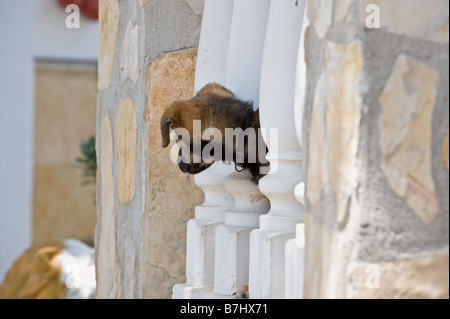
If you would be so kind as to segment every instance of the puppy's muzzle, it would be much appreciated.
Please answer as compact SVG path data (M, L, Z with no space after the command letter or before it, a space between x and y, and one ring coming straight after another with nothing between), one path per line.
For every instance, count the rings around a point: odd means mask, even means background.
M200 154L195 154L193 148L191 143L191 146L189 154L183 154L181 147L178 153L179 158L178 159L179 163L177 164L182 172L191 174L195 175L205 170L211 166L213 162L208 163L204 161L201 155L201 149L202 151L204 146L203 144L200 150Z

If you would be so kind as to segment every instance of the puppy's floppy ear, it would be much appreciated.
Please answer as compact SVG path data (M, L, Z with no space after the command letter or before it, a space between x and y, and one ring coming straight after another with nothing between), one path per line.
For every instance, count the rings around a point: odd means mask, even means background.
M162 141L162 147L164 148L168 146L170 142L170 136L169 134L171 125L176 121L173 119L169 118L164 120L162 118L160 128L161 129Z
M193 132L193 120L198 119L199 121L200 117L199 112L193 104L188 101L177 101L172 104L164 113L162 117L160 122L160 126L162 138L162 146L163 148L168 146L170 142L170 129L174 129L180 127L182 127L188 130L191 137Z

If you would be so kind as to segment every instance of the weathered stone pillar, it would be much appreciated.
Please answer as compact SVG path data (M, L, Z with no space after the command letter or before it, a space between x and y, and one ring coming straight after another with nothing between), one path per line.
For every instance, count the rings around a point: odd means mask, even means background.
M304 296L312 298L448 298L449 180L448 167L449 87L448 2L436 0L426 1L415 0L393 1L376 0L360 1L334 1L334 7L326 1L309 1L308 15L311 23L306 35L307 86L305 99L304 132L306 168L306 208L305 223L306 231Z
M182 173L169 157L170 148L162 150L159 126L160 116L173 100L191 98L194 93L194 78L203 0L145 0L133 1L101 0L100 5L100 57L99 62L97 130L98 178L98 222L96 232L96 267L99 298L167 298L171 296L173 284L185 280L186 223L193 215L195 206L202 202L203 195L195 185L192 177Z

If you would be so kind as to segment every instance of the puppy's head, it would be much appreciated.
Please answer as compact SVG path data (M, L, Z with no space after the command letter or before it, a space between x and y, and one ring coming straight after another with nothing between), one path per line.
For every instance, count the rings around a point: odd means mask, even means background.
M170 142L170 131L179 127L185 128L189 133L192 138L193 134L193 120L207 120L201 118L201 108L208 107L209 101L215 98L212 97L227 98L233 98L234 94L224 87L216 83L211 83L204 86L197 94L194 98L186 101L176 101L165 111L161 119L160 126L162 137L162 147L164 148L168 146Z
M178 101L173 103L164 113L161 119L160 126L162 138L162 148L167 147L170 142L170 131L179 128L184 128L189 134L189 139L179 137L178 141L181 148L178 154L178 164L180 169L185 173L196 174L202 172L212 165L215 160L237 161L236 148L237 141L230 144L224 139L226 128L239 128L243 126L249 127L249 125L255 129L259 128L259 124L258 111L252 112L252 104L248 102L244 102L236 98L232 92L218 84L213 83L207 85L201 89L195 97L186 101ZM201 120L201 132L203 133L206 128L215 128L221 131L222 141L220 139L222 151L215 154L215 145L212 154L210 154L205 154L206 160L202 155L204 148L207 153L210 148L205 147L210 141L201 141L201 145L194 145L193 136L194 120ZM253 180L256 183L262 175L259 170L261 164L258 157L256 163L250 163L248 160L248 147L245 146L244 154L245 152L244 162L240 166L250 172ZM233 160L224 157L230 149L233 151ZM176 135L183 135L180 131ZM252 145L259 145L255 141ZM212 140L216 142L216 137Z
M189 143L189 148L188 152L183 152L181 147L178 154L179 156L179 163L178 163L180 170L185 173L194 174L200 173L210 167L213 163L206 163L201 157L201 150L203 146L200 149L200 154L196 154L193 149L193 120L201 120L200 111L198 107L196 106L194 101L191 100L187 101L176 101L165 111L161 119L160 125L162 140L162 147L165 148L170 144L170 132L179 128L185 128L189 133L190 138ZM195 159L200 159L196 161Z

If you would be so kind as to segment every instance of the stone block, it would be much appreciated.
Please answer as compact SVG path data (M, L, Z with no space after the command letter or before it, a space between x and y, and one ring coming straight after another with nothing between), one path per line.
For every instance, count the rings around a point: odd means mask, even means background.
M436 71L421 63L404 55L400 55L393 68L392 73L386 84L380 99L382 111L379 122L380 136L379 144L383 156L381 166L390 186L398 196L402 197L420 218L426 223L430 223L438 215L438 207L435 187L431 170L431 150L432 118L436 100L437 89L439 84L439 75Z
M117 254L116 218L115 207L113 164L113 148L114 142L110 117L107 115L100 120L100 139L97 144L99 169L99 179L98 183L99 191L100 208L97 228L96 251L97 298L121 298L120 271Z
M326 68L328 81L327 85L326 100L327 109L326 114L327 118L328 168L331 184L337 196L338 205L337 220L341 224L349 213L351 196L355 192L358 171L357 162L357 154L359 142L359 138L361 111L361 90L360 86L361 76L364 61L362 47L360 41L354 41L347 45L338 45L331 42L327 42L326 53Z
M390 299L436 299L438 298L449 299L449 253L448 248L446 250L430 252L405 257L392 261L373 263L356 263L351 271L350 280L349 298L372 298L377 299L381 298Z
M345 298L345 272L347 259L345 250L348 238L343 233L337 232L324 226L311 214L305 214L305 237L304 264L305 270L304 298Z
M119 200L122 202L130 201L134 197L135 191L135 166L136 158L137 136L137 131L135 109L131 98L126 99L121 101L118 113L116 117L116 136L118 151L118 188Z
M116 43L118 34L120 13L118 0L104 0L99 2L99 26L100 42L99 65L98 89L102 90L108 87L110 82L111 76L113 70L114 58L116 50Z
M309 160L310 166L307 173L307 182L308 186L307 195L309 202L314 205L318 203L322 192L334 191L338 199L337 218L338 222L343 222L348 213L350 198L356 187L356 180L357 168L356 164L359 139L359 129L361 113L361 103L360 82L363 63L363 55L361 43L357 40L347 45L338 45L331 42L326 43L325 68L316 85L312 115L312 121ZM339 77L339 81L332 80Z
M306 179L307 181L306 196L310 205L314 206L318 204L321 198L322 191L325 191L330 182L326 170L326 156L327 148L325 119L326 121L326 105L325 101L326 79L326 74L322 73L317 81L314 96L311 125L310 141L308 166Z
M135 84L137 83L140 74L139 63L139 54L138 56L139 48L139 26L133 24L129 21L123 38L121 47L120 52L120 78L122 83L129 79Z

